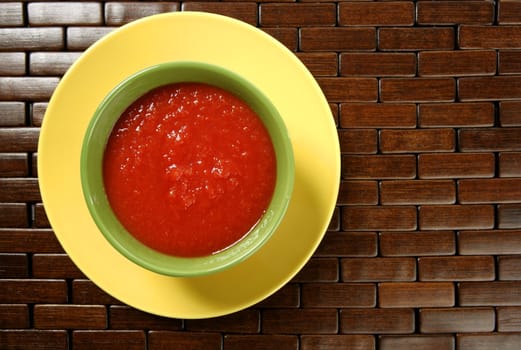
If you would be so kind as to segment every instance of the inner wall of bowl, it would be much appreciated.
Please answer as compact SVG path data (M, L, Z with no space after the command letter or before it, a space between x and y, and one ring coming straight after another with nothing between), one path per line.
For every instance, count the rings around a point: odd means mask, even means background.
M159 273L181 276L197 275L214 272L230 266L243 260L259 248L271 235L264 232L272 232L279 224L287 208L293 187L294 173L294 165L293 154L285 126L277 111L270 101L248 82L233 73L222 68L201 63L185 62L174 62L151 67L137 73L117 86L114 90L100 105L95 113L101 117L93 119L85 137L82 153L82 184L89 209L100 230L114 247L133 262ZM227 249L210 256L194 258L181 258L160 253L146 246L133 237L121 224L113 212L104 191L102 167L105 146L115 123L130 104L149 91L160 86L178 82L199 82L217 86L233 93L245 101L262 119L272 139L277 159L277 178L273 198L264 216L257 226L244 238Z

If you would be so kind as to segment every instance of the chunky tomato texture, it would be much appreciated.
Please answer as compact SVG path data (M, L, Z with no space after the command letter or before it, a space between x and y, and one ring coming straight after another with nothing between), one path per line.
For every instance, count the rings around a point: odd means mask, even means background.
M210 255L231 246L245 236L262 217L272 197L276 178L276 164L275 153L268 133L261 120L245 102L225 90L201 83L178 83L157 88L138 99L124 112L116 124L108 141L104 157L104 183L109 201L116 215L129 232L146 245L158 251L175 256L190 257Z

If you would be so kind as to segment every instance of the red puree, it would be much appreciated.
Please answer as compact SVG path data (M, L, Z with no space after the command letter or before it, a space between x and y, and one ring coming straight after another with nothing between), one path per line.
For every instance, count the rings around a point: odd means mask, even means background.
M129 232L142 242L155 250L172 255L188 257L208 255L219 251L235 243L248 233L265 212L273 193L276 173L275 154L269 135L259 118L242 100L223 90L209 85L197 83L180 83L160 87L139 98L121 115L109 139L104 158L104 180L109 201L116 215Z

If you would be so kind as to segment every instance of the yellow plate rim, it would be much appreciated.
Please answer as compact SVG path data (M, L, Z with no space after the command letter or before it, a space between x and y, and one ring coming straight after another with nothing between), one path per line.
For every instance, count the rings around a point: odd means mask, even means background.
M294 54L279 42L258 28L225 16L200 12L175 12L146 17L114 30L87 49L62 78L49 103L41 129L38 151L38 169L41 194L48 218L58 239L65 251L85 275L108 294L137 309L161 316L180 318L205 318L226 315L249 307L267 298L291 280L311 257L325 234L335 207L340 179L340 151L336 127L327 100L312 75ZM211 275L191 278L163 276L144 269L124 258L104 240L89 214L82 195L79 171L79 155L82 138L93 111L107 92L132 72L160 62L187 59L222 65L249 79L268 95L284 117L288 127L295 153L296 173L294 194L283 222L268 244L247 260L231 269Z

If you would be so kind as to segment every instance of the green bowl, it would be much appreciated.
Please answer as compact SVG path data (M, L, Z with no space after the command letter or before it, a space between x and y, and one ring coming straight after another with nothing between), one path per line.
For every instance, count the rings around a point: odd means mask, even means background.
M287 209L293 188L295 170L292 146L283 120L275 107L266 96L251 83L235 73L221 67L199 62L168 62L146 68L130 76L114 88L104 99L95 112L85 134L81 151L80 168L82 187L87 206L96 225L111 245L123 255L135 263L149 270L165 275L186 277L202 275L224 270L242 261L258 250L267 242L279 225ZM102 168L105 147L116 122L129 105L150 90L163 85L181 82L194 82L210 84L226 90L238 96L252 108L262 120L268 131L275 149L277 170L274 194L265 214L253 229L242 239L230 247L212 255L190 258L172 256L153 250L136 239L123 227L112 210L105 192Z

